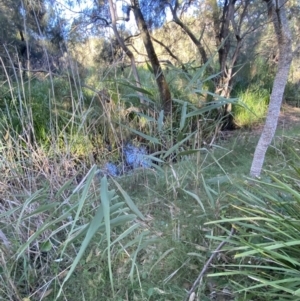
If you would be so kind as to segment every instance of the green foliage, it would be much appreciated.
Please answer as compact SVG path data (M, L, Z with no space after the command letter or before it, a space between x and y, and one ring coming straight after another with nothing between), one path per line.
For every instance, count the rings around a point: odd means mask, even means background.
M232 251L255 253L242 255L246 258L255 258L262 247L273 246L265 238L276 239L269 228L256 235L256 223L262 228L271 225L273 230L285 231L277 234L280 239L286 238L285 217L292 207L287 206L294 196L290 193L285 193L286 208L273 205L280 185L269 178L270 195L262 195L263 204L258 195L265 192L257 181L257 190L245 186L237 198L235 183L249 170L255 137L239 134L233 139L218 134L220 126L211 113L229 103L234 105L234 113L244 127L254 123L249 111L262 113L267 104L272 74L267 74L260 68L254 85L241 88L237 99L224 99L213 93L218 74L208 74L207 65L198 66L196 62L184 63L185 71L167 64L165 72L173 94L174 115L167 118L162 110L155 79L149 69L139 66L142 87L137 89L129 68L122 70L111 64L99 67L92 64L92 55L85 66L80 66L78 74L71 68L42 80L31 77L6 78L1 87L0 111L0 185L0 300L73 300L182 300L216 246L215 239L222 240L230 227L229 221L233 219L243 236L234 238L228 252L220 252L219 262L214 262L209 271L218 273L224 269L228 254L233 256ZM149 146L154 169L140 169L117 178L99 178L97 165L120 158L122 147L129 140ZM257 301L256 294L263 293L259 286L247 295L244 288L253 286L253 281L246 274L239 283L231 269L232 278L218 278L217 284L205 276L198 290L198 299L211 300L216 293L219 298L229 286L231 298L245 296ZM267 163L276 171L285 167L285 163L293 157L287 148L286 137L275 140L274 148L269 151ZM270 274L277 279L276 272L284 273L294 263L290 259L277 269L261 256L255 268L261 278L266 275L258 269L272 269ZM288 254L296 258L297 248L288 241L291 251L284 245L277 243L277 249L282 251L275 264ZM73 51L82 64L88 55L84 46ZM297 189L298 182L289 175L280 181ZM205 223L214 220L227 221L224 227ZM244 249L237 249L237 244L251 241ZM237 220L247 213L253 221ZM298 229L295 225L290 237L295 238ZM234 273L242 266L234 262ZM111 57L110 48L105 46L107 57ZM246 197L258 201L254 206ZM287 281L278 285L293 286ZM268 259L273 255L269 247ZM278 212L279 218L271 220ZM269 206L267 211L261 204ZM255 248L256 239L260 246Z
M285 93L284 98L285 102L292 106L300 107L300 86L298 81L298 83L288 82L285 89Z
M52 275L46 287L51 287L51 296L45 300L52 300L57 295L57 299L61 293L69 295L67 282L73 275L79 271L83 261L89 262L85 255L86 251L94 252L91 242L92 238L101 252L100 260L107 260L111 284L113 291L113 278L112 273L116 273L116 259L125 256L129 256L132 251L135 257L152 241L147 238L147 230L138 235L140 223L134 221L137 214L141 219L143 216L127 194L123 201L119 201L115 190L108 190L108 182L106 178L101 178L101 186L97 185L100 181L95 177L96 171L95 165L76 187L72 180L63 184L50 199L49 183L29 197L24 196L24 201L11 206L10 210L1 214L1 221L8 221L12 222L1 228L10 241L15 241L10 247L10 252L17 252L5 265L2 272L2 277L7 281L15 277L20 279L16 286L1 287L8 295L30 297L31 288L46 290L38 282L39 278ZM61 273L68 271L63 278L63 283L59 281ZM132 267L136 266L136 261L132 256ZM131 277L135 277L135 269L130 272ZM125 246L124 241L130 242L130 248ZM68 258L74 258L70 266ZM134 239L130 238L133 231L135 231ZM125 193L119 184L118 189ZM39 227L39 219L42 223ZM25 232L29 231L30 236ZM125 204L130 206L130 210Z
M209 225L217 224L223 229L230 223L237 231L236 235L230 239L227 253L231 258L230 263L226 264L224 270L210 275L212 277L227 277L234 287L235 293L244 295L246 301L254 295L256 300L270 300L279 298L281 300L300 300L299 285L299 237L300 205L299 182L300 175L298 163L300 158L293 149L289 149L290 153L294 154L296 160L286 172L280 174L274 173L269 173L262 179L248 179L246 183L240 186L238 192L230 195L231 200L234 211L234 216L226 217L216 222L210 222Z
M238 96L243 106L234 106L233 110L235 123L240 127L250 127L261 122L265 118L268 107L269 99L269 91L260 87L251 87L245 91L241 91Z

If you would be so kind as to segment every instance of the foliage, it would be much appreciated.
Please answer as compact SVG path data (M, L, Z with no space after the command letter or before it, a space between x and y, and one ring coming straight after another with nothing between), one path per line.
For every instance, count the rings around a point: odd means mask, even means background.
M300 200L299 191L299 179L300 175L298 163L299 157L295 150L288 148L293 162L285 173L269 173L262 179L248 179L246 184L240 186L238 192L230 195L235 216L225 217L221 221L207 223L210 224L218 224L223 230L226 224L231 224L237 231L236 235L229 241L230 246L227 251L232 260L221 269L216 266L219 272L209 275L213 277L225 277L230 278L235 291L246 296L257 296L255 300L270 300L279 298L281 300L300 300L299 287L299 269L298 265L299 249L299 204Z
M252 87L242 92L238 95L240 100L245 106L234 106L233 113L234 111L234 119L237 126L242 127L251 127L256 124L260 122L265 118L268 107L269 99L269 91L260 87L258 88Z
M0 299L7 300L124 300L182 300L211 254L233 224L239 231L230 241L229 248L219 253L209 270L212 277L204 277L197 291L199 300L228 297L238 300L265 300L283 297L290 301L297 282L297 254L299 168L286 168L291 159L300 160L287 146L292 144L299 149L298 132L291 133L292 137L278 136L268 153L267 166L271 171L265 179L241 184L240 179L248 173L256 137L248 132L222 133L213 113L229 103L234 106L233 115L242 127L253 126L253 113L261 118L267 103L275 65L265 55L274 45L271 41L266 44L264 56L260 54L261 46L253 46L260 38L260 30L246 37L242 59L234 69L237 75L232 83L236 98L223 98L215 92L219 76L214 30L209 24L211 10L201 8L198 2L181 1L178 14L204 42L206 53L214 53L204 65L185 32L171 22L157 29L165 20L164 1L140 1L152 34L158 41L156 50L172 92L174 115L165 117L151 68L145 59L143 47L137 47L140 39L121 24L118 28L125 41L137 55L141 87L137 87L131 73L128 60L105 29L110 22L107 0L90 9L84 10L71 26L72 34L68 33L66 25L51 8L48 20L43 5L49 2L27 2L35 7L26 11L27 25L22 17L15 22L20 10L1 9L0 20L4 30L2 36L10 50L2 64L0 107ZM53 53L60 52L57 69L47 62L46 68L36 72L20 70L15 63L18 57L14 42L17 35L17 26L25 25L36 49L55 64ZM123 160L128 169L146 165L114 178L100 176L102 168L110 169L112 175L119 172L113 163ZM253 60L243 70L243 77L239 77L240 68L248 58ZM251 17L260 18L261 5L257 5ZM288 95L296 95L296 84L289 87ZM12 0L1 3L7 7L18 3ZM42 38L37 23L45 34ZM161 17L153 20L153 13ZM6 40L7 29L12 29Z
M42 290L44 294L47 287L51 285L52 296L59 295L64 291L64 285L78 266L85 251L96 234L107 247L103 249L102 258L106 255L109 265L109 274L112 275L111 257L110 253L112 247L118 244L140 225L136 223L124 232L119 232L118 227L134 221L135 215L129 214L124 203L128 204L133 212L142 219L144 218L127 194L124 195L124 202L117 201L118 197L113 190L108 190L108 183L106 178L101 178L101 185L94 186L93 181L96 170L95 165L75 188L71 179L63 184L51 198L50 195L50 185L45 183L44 188L39 189L36 193L24 199L24 201L11 206L10 210L2 214L2 220L13 222L2 228L2 233L12 239L8 232L13 231L16 236L14 237L15 243L10 250L16 252L15 258L5 263L2 273L5 281L9 281L15 272L23 283L21 290L9 285L6 290L7 294L13 296L23 295L28 296L33 287L37 290ZM70 256L75 257L63 281L55 290L53 285L59 279L55 277L48 282L46 287L35 283L43 274L51 272L44 269L40 270L39 265L49 264L48 269L55 269L58 275L68 267L67 261ZM141 250L147 233L142 233L141 237L137 237L139 242L139 251ZM12 214L18 212L18 219L14 221ZM27 238L26 232L30 229L31 235ZM111 287L113 291L113 279L111 275ZM12 264L12 268L5 268L8 264ZM39 228L36 223L41 223ZM99 195L101 200L99 205ZM36 273L32 274L35 269Z

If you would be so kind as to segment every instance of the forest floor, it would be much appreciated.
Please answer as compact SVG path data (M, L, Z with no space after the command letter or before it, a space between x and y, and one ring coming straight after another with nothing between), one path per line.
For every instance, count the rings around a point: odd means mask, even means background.
M298 107L292 106L288 104L283 104L279 118L278 123L278 129L282 129L282 130L286 129L290 129L294 127L295 125L300 124L300 108ZM257 130L260 131L263 129L263 125L260 125Z
M282 132L295 129L300 128L300 107L296 107L285 103L282 106L279 118L278 120L277 131ZM256 124L252 124L250 128L244 128L233 131L223 131L222 134L223 139L227 140L239 136L246 136L250 134L252 136L256 136L260 135L263 129L265 122L264 118L262 121Z
M283 104L281 110L278 122L278 124L277 128L282 130L286 129L290 129L294 127L295 125L300 124L300 108L298 107L292 106L288 104ZM256 131L257 133L261 132L264 126L264 120L263 122L257 125L252 128L252 131Z

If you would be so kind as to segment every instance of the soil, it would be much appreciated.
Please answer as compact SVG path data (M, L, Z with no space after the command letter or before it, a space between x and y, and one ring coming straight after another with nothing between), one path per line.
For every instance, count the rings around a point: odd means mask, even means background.
M295 107L287 104L284 104L281 109L281 112L279 118L278 124L278 128L284 129L288 129L293 127L296 124L300 124L300 109L299 107Z

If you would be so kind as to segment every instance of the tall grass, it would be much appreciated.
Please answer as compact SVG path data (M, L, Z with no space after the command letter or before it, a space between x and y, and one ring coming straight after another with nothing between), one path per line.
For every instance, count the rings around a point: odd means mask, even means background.
M238 96L241 102L245 106L235 106L233 112L234 110L234 119L237 126L242 127L252 127L260 123L264 120L268 108L270 92L267 90L260 87L252 87L244 91L238 92Z
M290 158L290 164L282 174L271 172L267 173L263 179L259 180L249 179L239 186L237 193L229 195L232 205L233 215L215 222L210 222L206 225L216 225L225 230L230 224L237 230L236 235L228 241L229 246L225 251L228 255L228 262L221 267L218 263L215 267L215 272L209 276L214 277L225 277L229 281L232 292L243 295L245 300L253 298L257 300L300 300L299 285L299 217L299 206L300 202L299 185L299 156L293 148L289 148ZM292 144L299 144L299 139L297 143L293 137ZM212 239L223 239L218 236Z
M143 89L137 89L131 82L131 75L125 72L120 78L112 69L101 78L94 76L84 82L72 68L60 76L44 79L27 77L14 73L2 87L0 131L1 194L0 207L0 298L7 300L182 300L207 259L217 244L211 237L222 240L230 226L220 227L205 222L217 220L234 215L238 210L232 208L232 197L227 193L237 190L234 184L247 167L249 156L239 139L217 147L219 125L210 113L229 102L237 105L237 99L221 99L210 91L214 75L205 78L205 66L186 73L176 69L169 69L168 78L174 91L174 116L165 116L160 105L154 78L146 69L142 73ZM99 166L106 162L122 159L122 146L128 141L149 145L153 169L139 169L120 178L99 177ZM206 277L199 286L198 297L204 299L213 298L215 283ZM262 104L256 106L255 97L263 98L265 94L249 90L244 99L245 105L256 111ZM228 282L223 280L218 283L218 290L227 288ZM138 91L143 93L147 106L139 102Z
M206 123L204 113L222 104L195 105L187 99L177 100L180 121L166 120L157 103L155 86L145 86L144 91L153 105L145 108L130 101L137 90L124 80L110 79L109 102L102 98L97 86L81 86L79 75L74 73L75 68L60 77L39 78L25 77L17 72L11 77L6 78L7 85L3 85L0 126L1 134L1 202L0 206L1 228L0 234L1 246L0 296L6 300L56 300L73 300L81 292L84 299L91 300L97 298L115 299L125 293L141 296L155 296L155 286L149 287L150 291L146 293L144 288L146 276L150 270L142 269L143 256L156 257L156 267L166 257L156 253L153 244L157 244L158 232L147 225L148 219L137 207L136 202L116 180L104 178L98 180L98 168L95 163L100 165L113 157L119 158L122 145L127 140L140 137L161 153L151 158L157 163L162 164L174 153L180 158L188 158L193 153L207 152L201 146L203 137L196 134ZM167 204L171 195L175 200L181 193L185 200L193 200L203 211L204 205L196 192L180 184L187 178L186 171L180 177L172 166L170 174L166 164L155 170L142 171L119 180L124 182L133 177L141 177L144 184L163 180ZM175 216L160 219L165 224L172 226L176 240L181 237ZM203 115L203 124L197 123L191 134L191 120ZM190 139L194 150L186 152L186 144ZM200 71L193 79L195 84L200 80ZM124 87L132 92L120 95ZM164 273L168 284L173 279ZM106 147L106 139L113 150ZM213 121L208 121L213 132ZM139 179L132 182L140 186ZM138 112L129 110L136 107ZM82 285L76 287L78 280ZM130 282L133 288L127 288ZM191 94L194 88L191 84ZM171 201L169 205L175 208Z

